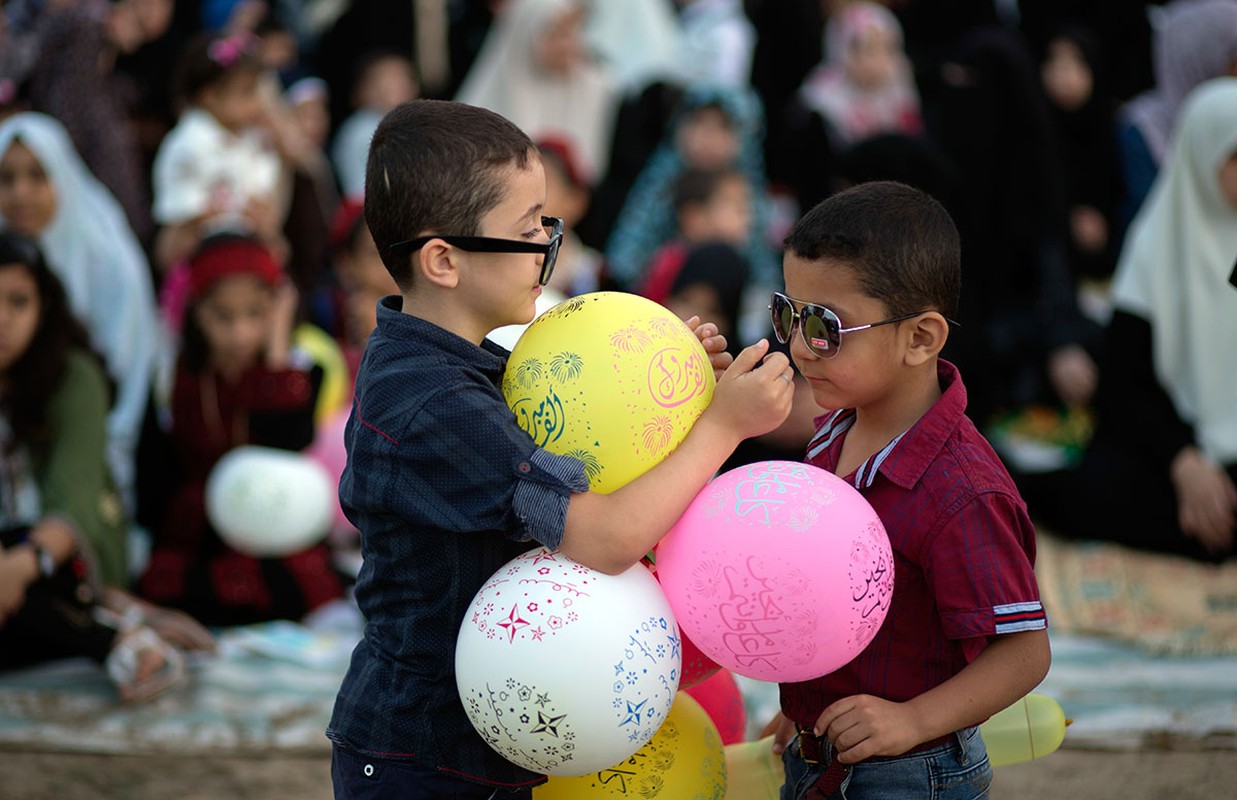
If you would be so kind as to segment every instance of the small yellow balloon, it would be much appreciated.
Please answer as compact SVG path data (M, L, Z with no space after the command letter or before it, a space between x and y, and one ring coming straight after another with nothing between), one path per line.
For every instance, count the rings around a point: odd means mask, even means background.
M678 692L664 723L652 739L629 759L610 768L582 777L550 777L547 783L534 789L533 800L587 800L591 798L640 798L644 800L725 800L727 793L726 754L719 733L707 713L697 702L684 692Z
M1056 700L1041 693L1032 692L988 719L980 728L992 767L1028 761L1045 756L1057 750L1064 740L1067 723L1063 710Z
M774 755L772 751L774 737L770 736L758 741L735 743L725 747L727 767L727 800L778 800L785 780L785 775L780 756Z
M694 333L670 311L647 298L620 292L598 292L574 297L541 314L522 335L510 356L503 382L503 394L522 428L542 447L555 454L575 456L584 463L592 490L604 493L613 492L657 464L681 442L710 401L716 384L706 351Z

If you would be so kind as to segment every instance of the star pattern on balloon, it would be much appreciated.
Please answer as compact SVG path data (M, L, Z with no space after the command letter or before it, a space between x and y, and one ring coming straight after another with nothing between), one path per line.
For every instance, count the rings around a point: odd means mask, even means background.
M626 701L627 709L626 708L627 717L619 723L620 727L633 722L638 726L641 721L641 717L644 711L644 707L648 702L647 698L634 705L630 700Z
M517 631L522 627L525 627L531 624L520 616L518 605L514 605L508 617L504 620L498 622L497 625L506 629L509 634L509 643L513 641Z
M558 736L558 728L567 715L551 716L547 716L543 711L538 711L538 720L537 725L530 729L530 733L548 733L557 738Z

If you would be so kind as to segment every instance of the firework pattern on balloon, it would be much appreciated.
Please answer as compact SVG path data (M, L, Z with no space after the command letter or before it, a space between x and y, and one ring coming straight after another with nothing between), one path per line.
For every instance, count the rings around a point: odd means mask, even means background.
M585 460L590 486L599 491L613 491L661 460L681 442L710 399L715 383L706 352L689 328L663 308L642 298L609 292L579 296L548 310L535 320L514 349L501 388L519 424L541 448ZM564 321L585 309L596 309L598 326L580 327L585 317ZM591 461L580 457L592 453Z

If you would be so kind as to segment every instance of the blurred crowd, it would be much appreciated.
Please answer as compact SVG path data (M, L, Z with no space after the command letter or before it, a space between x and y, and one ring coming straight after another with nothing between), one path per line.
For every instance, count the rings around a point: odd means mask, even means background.
M361 214L368 140L385 112L416 97L454 99L503 113L536 141L547 173L546 214L563 217L566 233L551 287L562 296L619 288L716 322L735 348L769 335L768 292L781 289L780 241L798 216L839 189L868 180L895 179L929 191L951 212L963 237L962 309L944 355L967 375L970 411L1021 480L1032 514L1062 532L1213 560L1233 554L1237 461L1237 289L1228 285L1237 243L1237 0L487 0L3 0L0 20L0 667L74 653L103 662L125 698L143 700L182 679L181 651L211 647L207 626L300 617L347 593L347 532L291 556L261 558L234 550L211 528L204 487L218 459L243 444L303 450L350 405L351 381L383 295L395 292ZM800 458L817 413L806 389L784 428L743 448L735 459Z

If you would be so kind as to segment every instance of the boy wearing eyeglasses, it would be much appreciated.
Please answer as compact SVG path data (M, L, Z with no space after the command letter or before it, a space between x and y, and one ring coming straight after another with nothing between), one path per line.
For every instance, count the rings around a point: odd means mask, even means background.
M845 797L851 799L898 797L971 798L986 796L992 773L977 725L1032 690L1047 673L1050 657L1045 618L1033 570L1036 540L1024 503L998 457L964 412L967 394L956 367L940 358L961 288L959 236L947 212L926 193L898 183L876 182L855 186L817 205L796 224L785 242L785 292L772 295L772 324L824 412L808 447L807 462L840 475L858 489L880 515L892 544L895 566L894 590L883 625L872 643L850 663L822 678L780 686L782 714L774 722L787 776L782 799Z
M465 610L482 584L506 562L539 543L605 573L617 574L634 564L664 535L741 439L774 429L790 412L792 370L784 354L767 354L767 341L745 349L719 378L712 401L683 442L661 464L609 495L590 493L582 462L544 451L518 426L499 389L509 352L484 338L494 327L531 322L537 297L552 274L562 223L541 215L546 192L543 168L533 143L513 124L492 112L458 103L418 100L389 111L373 136L366 168L365 220L400 293L383 298L357 377L353 410L345 432L348 460L340 485L341 505L360 533L364 560L354 592L367 623L340 690L327 734L333 743L332 778L336 798L527 798L543 777L503 760L474 730L459 699L453 670L456 638ZM714 326L696 327L716 369L730 362Z

